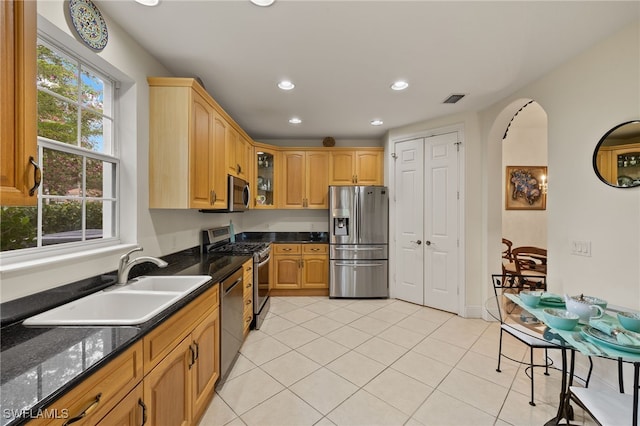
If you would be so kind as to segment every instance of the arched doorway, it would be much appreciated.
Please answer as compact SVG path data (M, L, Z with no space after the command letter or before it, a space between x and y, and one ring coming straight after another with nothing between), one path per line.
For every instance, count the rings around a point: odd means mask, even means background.
M516 113L507 126L502 142L502 174L505 189L502 194L502 237L512 241L514 246L530 246L547 248L547 218L546 203L548 174L547 139L548 130L547 121L547 115L543 108L536 101L528 101ZM526 180L533 183L526 186L526 191L519 191L514 182L518 176L526 176Z

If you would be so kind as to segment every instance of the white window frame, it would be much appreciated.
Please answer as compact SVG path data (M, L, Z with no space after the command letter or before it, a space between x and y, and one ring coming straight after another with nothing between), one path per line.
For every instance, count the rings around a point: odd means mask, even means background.
M21 270L36 266L72 259L80 255L85 256L120 251L131 244L122 245L120 236L121 206L122 194L120 190L121 162L119 156L119 137L120 131L118 127L119 95L119 81L89 58L87 54L82 54L69 50L60 42L43 32L38 28L38 41L66 55L82 64L86 69L96 73L102 78L108 79L112 84L113 90L111 104L112 115L110 117L113 121L111 132L111 154L106 154L86 149L76 145L66 144L38 136L38 161L42 161L42 152L44 147L51 148L62 151L101 161L105 160L115 165L115 182L110 182L114 187L114 196L98 198L101 200L110 201L115 203L113 219L113 233L112 237L57 244L0 252L0 272L5 272ZM42 228L42 185L38 193L38 244L41 244ZM84 234L84 213L87 209L83 209L83 236ZM82 198L89 200L93 199L84 194Z

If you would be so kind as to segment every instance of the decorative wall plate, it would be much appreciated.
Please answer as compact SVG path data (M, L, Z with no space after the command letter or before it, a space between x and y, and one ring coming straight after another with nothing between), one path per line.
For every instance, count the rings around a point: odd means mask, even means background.
M328 147L333 147L335 144L335 139L332 137L325 137L323 140L323 146Z
M106 23L101 13L95 4L90 0L68 0L68 9L71 25L82 42L95 51L102 51L108 42L108 32Z

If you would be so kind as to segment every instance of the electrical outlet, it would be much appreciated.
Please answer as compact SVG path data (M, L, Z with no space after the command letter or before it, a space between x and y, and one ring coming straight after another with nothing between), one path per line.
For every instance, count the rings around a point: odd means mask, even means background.
M591 241L580 241L576 240L571 242L571 254L581 256L591 257Z

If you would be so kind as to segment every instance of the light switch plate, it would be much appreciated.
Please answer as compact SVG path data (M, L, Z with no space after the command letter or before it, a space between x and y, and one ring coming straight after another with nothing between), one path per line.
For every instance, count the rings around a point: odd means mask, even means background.
M581 256L591 257L591 241L586 241L582 240L582 241L575 240L571 242L571 254Z

